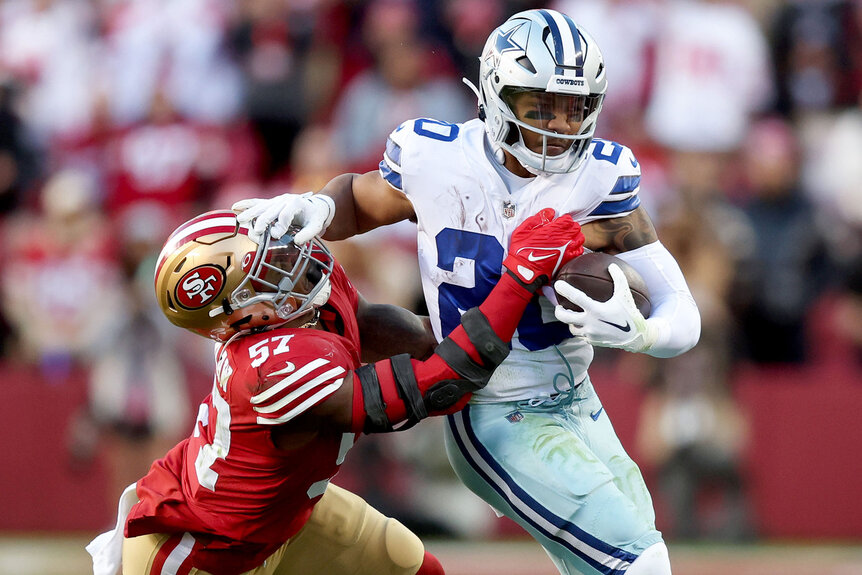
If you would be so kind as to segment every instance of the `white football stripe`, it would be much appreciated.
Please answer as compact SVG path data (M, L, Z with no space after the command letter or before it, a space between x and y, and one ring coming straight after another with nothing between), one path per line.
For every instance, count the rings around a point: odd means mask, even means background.
M266 401L296 381L300 379L315 369L329 363L327 359L319 358L310 362L292 374L261 393L251 397L250 403L254 404L258 404ZM281 375L280 371L270 375Z
M236 226L236 219L232 216L216 217L211 219L207 219L193 224L181 231L179 235L171 239L164 247L160 253L157 261L161 262L163 258L173 251L187 239L190 235L209 228L225 226Z
M556 23L562 39L562 43L564 58L563 65L570 66L574 66L576 61L576 45L570 33L569 25L563 16L557 12L548 11Z
M323 388L317 393L284 415L277 418L269 418L258 416L257 421L258 424L274 425L284 423L299 415L311 406L317 403L323 398L329 396L340 388L344 380L342 378Z
M175 575L184 561L192 551L195 541L194 537L190 533L186 532L179 543L171 552L166 559L161 571L159 575Z
M342 374L346 371L343 367L337 366L303 384L276 402L265 406L255 406L253 410L264 414L278 411L312 389ZM285 380L278 384L283 388L283 384Z
M612 195L606 196L602 203L622 201L627 200L639 193L640 188L639 186L633 190L629 192L616 193Z

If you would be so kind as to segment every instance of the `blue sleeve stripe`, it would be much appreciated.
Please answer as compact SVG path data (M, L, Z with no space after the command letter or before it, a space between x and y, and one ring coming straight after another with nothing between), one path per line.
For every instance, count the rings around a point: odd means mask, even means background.
M614 187L610 193L613 194L620 194L634 191L640 184L640 176L621 176L617 181Z
M393 171L384 158L379 165L379 170L381 175L391 186L400 191L402 191L402 178L400 173Z
M401 164L401 148L391 137L387 139L385 152L386 154L393 164L400 168Z
M637 194L627 199L619 201L607 201L602 203L592 212L587 217L606 216L616 216L626 214L636 209L640 204L640 198Z

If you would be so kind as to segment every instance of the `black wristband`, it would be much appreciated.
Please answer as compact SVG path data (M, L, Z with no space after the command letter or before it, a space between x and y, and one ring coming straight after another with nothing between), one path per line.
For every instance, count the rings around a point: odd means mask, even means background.
M367 417L366 423L364 427L366 432L383 432L391 430L391 426L386 412L376 368L374 364L368 364L358 368L354 371L355 377L359 378L363 394L364 407Z
M509 354L509 345L500 338L491 326L487 318L478 307L467 310L461 317L461 323L469 339L479 354L485 367L499 366Z
M410 356L405 353L390 358L391 366L400 397L404 402L408 417L408 421L418 421L427 417L428 413L415 376Z

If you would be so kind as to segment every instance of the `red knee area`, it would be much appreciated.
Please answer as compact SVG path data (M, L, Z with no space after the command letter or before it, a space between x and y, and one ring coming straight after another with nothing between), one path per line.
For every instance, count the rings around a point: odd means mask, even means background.
M423 562L419 569L415 575L446 575L441 564L437 558L426 550L424 556Z

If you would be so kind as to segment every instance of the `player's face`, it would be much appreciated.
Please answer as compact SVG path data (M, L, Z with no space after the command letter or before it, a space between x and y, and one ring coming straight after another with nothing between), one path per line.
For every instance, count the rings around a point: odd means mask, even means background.
M586 97L550 93L537 91L515 93L509 99L510 107L518 119L531 126L547 131L565 135L573 135L578 133L585 115ZM543 143L543 135L522 128L523 143L533 152L542 153ZM549 138L547 148L547 156L556 156L565 152L573 144L571 140Z

